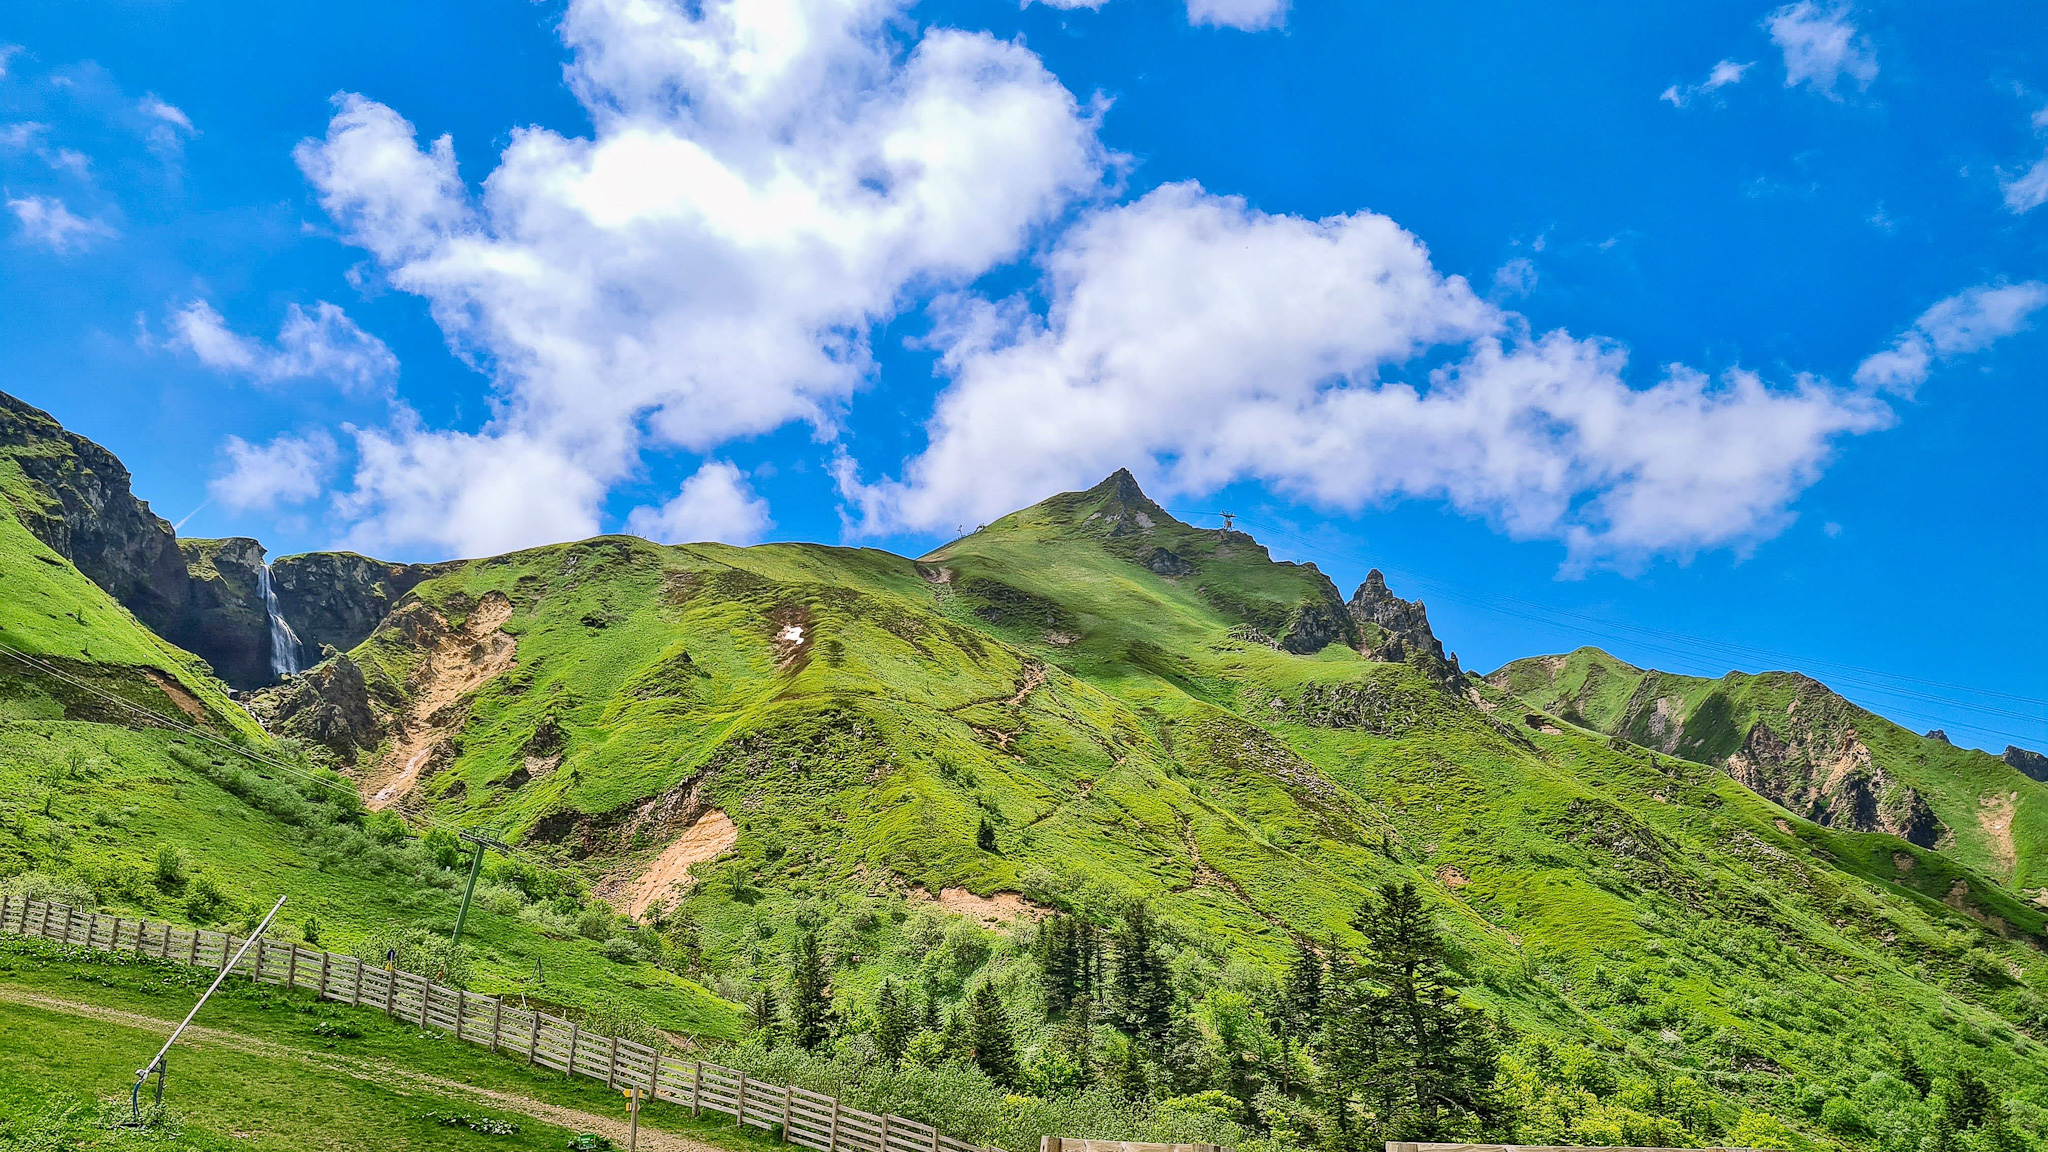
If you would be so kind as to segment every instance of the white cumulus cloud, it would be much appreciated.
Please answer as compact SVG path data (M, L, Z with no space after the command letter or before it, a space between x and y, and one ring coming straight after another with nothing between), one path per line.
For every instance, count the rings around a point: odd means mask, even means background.
M322 430L303 435L281 435L262 445L254 445L237 436L227 436L222 449L226 469L209 483L209 497L235 511L264 511L305 502L321 494L339 450L332 436Z
M626 531L660 543L684 543L715 541L744 546L759 541L773 525L767 502L758 496L743 473L730 462L709 460L684 482L676 496L657 507L637 507L628 516Z
M1186 14L1190 23L1199 26L1224 27L1247 31L1259 31L1278 27L1283 24L1290 5L1289 0L1186 0ZM1108 0L1025 0L1063 9L1099 9Z
M1082 106L1023 45L948 28L906 32L905 0L573 0L560 26L573 55L569 80L596 127L587 139L536 127L517 130L477 196L463 186L448 137L422 145L398 111L356 95L341 95L325 138L302 143L296 156L325 208L397 288L425 297L455 349L492 375L501 397L494 420L475 434L398 427L363 446L355 496L359 539L381 546L442 546L495 551L591 532L604 491L633 471L644 448L703 449L800 420L825 428L870 373L869 332L918 293L966 282L1022 251L1036 229L1103 184L1110 158L1096 138L1094 110ZM516 477L491 464L495 455L519 462Z
M1854 376L1858 384L1910 396L1928 378L1936 361L1985 350L1999 340L2026 328L2034 313L2048 303L2048 282L2032 281L2015 284L1998 283L1975 286L1933 304L1888 348L1863 360Z
M1707 78L1698 84L1684 85L1671 85L1660 95L1661 99L1683 109L1698 97L1741 82L1748 70L1754 66L1754 62L1738 63L1730 59L1723 59L1713 66Z
M16 216L20 238L26 242L45 247L62 256L85 250L98 241L111 238L117 234L114 228L102 220L75 215L59 197L30 195L20 198L11 198L6 201L8 207Z
M1016 506L1131 464L1164 494L1204 493L1250 479L1328 508L1357 509L1399 497L1437 499L1494 521L1514 536L1563 539L1577 567L1746 543L1782 528L1790 501L1816 477L1840 437L1886 426L1892 413L1873 397L1802 377L1773 388L1753 373L1732 371L1717 379L1672 365L1647 389L1624 382L1625 353L1603 341L1527 332L1525 321L1478 298L1462 278L1438 273L1421 243L1386 217L1364 212L1318 220L1266 214L1186 183L1163 187L1133 203L1091 211L1045 261L1045 314L1018 300L961 299L940 338L949 385L928 427L929 446L892 479L867 484L842 460L840 483L873 532L983 522Z
M1777 9L1765 20L1765 28L1783 55L1787 88L1804 84L1831 98L1838 98L1836 88L1845 76L1860 89L1867 89L1878 74L1878 63L1869 41L1850 20L1847 7L1823 8L1809 0L1800 0Z
M2023 214L2048 202L2048 155L2018 173L2000 172L2000 183L2007 209L2016 214ZM2048 131L2048 106L2033 113L2030 123L2037 132Z
M174 162L181 158L185 143L198 132L189 116L179 108L151 93L145 95L136 105L144 120L144 137L150 150L165 162Z
M171 312L165 321L170 331L169 345L192 353L202 363L216 370L244 375L263 383L322 378L352 390L371 390L387 385L398 373L398 359L381 340L360 328L340 307L325 301L316 302L310 314L295 303L289 306L274 345L235 332L206 300L195 300Z

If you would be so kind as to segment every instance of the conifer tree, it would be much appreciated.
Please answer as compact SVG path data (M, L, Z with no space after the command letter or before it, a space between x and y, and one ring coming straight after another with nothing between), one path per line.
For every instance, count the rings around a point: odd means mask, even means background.
M1140 1048L1136 1042L1116 1038L1104 1073L1112 1088L1122 1095L1133 1100L1144 1100L1150 1095L1151 1087Z
M968 1030L975 1065L994 1082L1005 1087L1012 1086L1018 1081L1019 1066L1016 1048L1007 1011L992 985L985 982L976 991L970 1001L970 1019Z
M899 1064L908 1048L916 1026L915 1015L906 997L900 995L893 981L885 978L878 993L875 1011L875 1038L877 1047L884 1059L893 1067Z
M1925 1067L1921 1065L1910 1046L1902 1045L1897 1050L1899 1078L1912 1087L1923 1100L1927 1097L1932 1087L1932 1079Z
M994 824L984 815L980 821L977 833L977 846L981 851L999 855L999 849Z
M779 1014L777 1001L772 989L764 982L757 989L749 1008L750 1019L765 1049L773 1050L779 1038Z
M1116 1023L1123 1031L1155 1053L1163 1052L1173 1013L1173 991L1166 963L1158 949L1156 926L1145 904L1135 903L1126 908L1122 928L1118 936L1114 974Z
M1278 1088L1283 1093L1292 1093L1293 1052L1305 1039L1319 1035L1323 1028L1323 962L1320 956L1304 942L1297 947L1282 985L1276 1011L1281 1051Z
M1971 1069L1966 1066L1958 1069L1953 1077L1943 1088L1942 1105L1959 1131L1979 1127L1991 1116L1996 1106L1996 1101L1988 1084Z
M791 975L791 1040L804 1051L814 1051L830 1039L831 998L828 973L823 957L823 951L815 928L805 927L798 931L793 948Z
M1056 1033L1058 1043L1074 1065L1079 1080L1084 1086L1095 1079L1095 1042L1092 1000L1084 995L1075 999Z
M1333 1118L1339 1129L1370 1140L1430 1138L1463 1134L1492 1120L1501 1109L1494 1091L1499 1052L1482 1013L1458 1000L1455 977L1444 963L1444 946L1413 884L1388 884L1359 910L1352 923L1367 939L1367 952L1361 964L1334 957L1325 997L1325 1053ZM1370 1134L1350 1123L1352 1106L1372 1115L1378 1131Z

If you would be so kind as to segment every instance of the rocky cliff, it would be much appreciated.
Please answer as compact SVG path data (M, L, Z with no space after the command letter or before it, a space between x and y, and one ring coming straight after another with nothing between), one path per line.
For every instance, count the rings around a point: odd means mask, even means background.
M226 683L243 690L270 684L275 678L271 662L270 624L259 586L265 557L262 545L252 538L238 537L215 540L183 539L176 542L185 564L186 579L185 606L177 619L159 633L180 646L202 655Z
M271 567L272 584L284 615L301 641L300 665L310 666L324 658L324 648L344 653L364 641L406 593L423 581L458 567L459 563L400 565L345 552L320 552L280 558Z
M1345 607L1357 630L1360 650L1370 658L1391 662L1407 662L1426 669L1441 682L1453 682L1462 677L1455 654L1447 654L1431 629L1423 602L1400 599L1389 591L1382 573L1373 568Z
M170 638L186 609L188 577L173 528L132 494L130 473L113 454L91 441L66 431L50 414L0 392L0 472L0 488L14 505L22 523L49 547L65 558L159 634ZM184 645L205 658L210 654Z
M2048 782L2048 757L2041 753L2010 745L2005 750L2001 758L2006 763L2028 777L2037 781Z

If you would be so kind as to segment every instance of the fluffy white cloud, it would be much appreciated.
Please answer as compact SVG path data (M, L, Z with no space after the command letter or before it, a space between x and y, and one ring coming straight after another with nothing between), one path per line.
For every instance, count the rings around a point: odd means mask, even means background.
M355 502L360 536L381 546L442 545L493 551L589 532L605 489L630 473L644 447L702 449L799 420L826 427L871 369L867 334L917 293L969 280L1020 251L1038 227L1101 184L1110 160L1097 140L1094 118L1021 44L935 27L905 43L902 0L573 0L561 25L573 55L569 81L596 125L591 139L518 129L476 198L464 189L446 136L423 147L399 112L355 95L340 96L325 139L305 141L296 154L324 207L399 289L425 296L454 348L493 375L502 400L491 423L473 435L402 427L365 445ZM519 462L516 478L490 463L497 454Z
M165 162L174 162L182 157L184 145L189 138L198 133L187 113L151 93L144 96L136 105L144 120L144 136L150 150Z
M0 44L0 78L5 78L8 74L9 66L13 58L24 50L22 46L13 44Z
M1164 187L1131 204L1095 210L1074 226L1046 260L1047 315L1021 301L959 300L941 337L950 383L928 427L929 447L906 465L901 478L865 485L843 460L840 484L871 530L969 525L1131 464L1164 493L1201 493L1251 478L1327 507L1355 509L1396 497L1434 498L1492 519L1515 536L1564 539L1576 564L1617 563L1751 541L1783 526L1788 503L1815 478L1839 436L1886 426L1892 413L1873 397L1802 377L1776 389L1746 371L1715 379L1672 365L1651 388L1628 387L1620 348L1560 332L1530 335L1522 318L1481 301L1462 278L1438 273L1421 243L1385 217L1365 212L1317 221L1262 213L1188 183Z
M220 371L242 374L263 383L322 378L352 390L371 390L387 385L398 373L398 360L382 341L361 329L339 306L323 301L316 302L310 314L296 304L290 304L274 345L234 332L208 301L195 300L168 315L169 345L191 352L205 365Z
M1283 24L1290 5L1289 0L1186 0L1186 13L1190 23L1199 26L1227 27L1247 31L1259 31L1278 27ZM1067 9L1098 9L1108 0L1034 0L1052 7Z
M1978 285L1935 303L1887 348L1863 360L1854 376L1859 385L1910 396L1928 377L1936 360L1980 351L2027 326L2033 314L2048 303L2048 282L2032 281L2015 284Z
M1698 84L1668 87L1659 98L1682 109L1697 97L1741 82L1748 70L1754 66L1754 62L1738 63L1729 59L1723 59L1714 66L1705 80Z
M1764 21L1767 32L1783 54L1787 88L1805 84L1831 98L1836 98L1836 86L1845 75L1859 90L1867 88L1879 72L1872 46L1849 19L1847 7L1822 8L1810 0L1800 0L1777 9Z
M2000 173L2001 188L2007 208L2015 214L2023 214L2048 202L2048 155L2023 171L2015 174ZM2048 131L2048 106L2032 114L2031 123L2036 132Z
M658 507L637 507L628 516L627 531L661 543L685 543L715 541L739 545L756 543L773 527L767 502L756 494L744 474L732 463L714 460L705 463L683 483L677 495Z
M71 212L62 199L52 196L29 195L18 199L8 199L6 203L17 219L20 239L45 247L59 254L71 254L85 250L97 241L114 237L117 233L110 225L96 218L81 217Z
M339 450L332 436L321 430L302 436L280 435L265 445L253 445L237 436L228 436L222 448L226 469L208 484L211 498L236 511L268 511L283 505L300 504L320 495Z

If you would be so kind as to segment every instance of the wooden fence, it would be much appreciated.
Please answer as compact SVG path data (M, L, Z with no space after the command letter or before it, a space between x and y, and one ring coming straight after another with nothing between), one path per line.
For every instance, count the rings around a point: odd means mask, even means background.
M1707 1148L1686 1150L1652 1147L1596 1146L1533 1146L1413 1142L1387 1142L1385 1152L1772 1152L1766 1149L1732 1148Z
M612 1090L641 1086L648 1097L734 1117L737 1123L780 1131L784 1142L826 1152L998 1152L948 1137L932 1127L893 1115L876 1115L844 1105L835 1097L752 1079L740 1071L693 1059L680 1059L632 1041L585 1031L573 1022L507 1005L502 999L442 986L415 974L385 968L351 957L260 938L235 969L252 980L308 991L320 998L375 1009L417 1026L452 1033L455 1038L555 1071L601 1080ZM0 930L108 952L119 951L218 971L233 957L238 943L234 935L83 911L61 903L0 896Z

